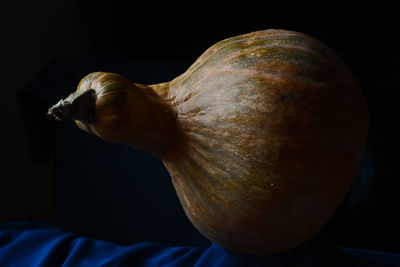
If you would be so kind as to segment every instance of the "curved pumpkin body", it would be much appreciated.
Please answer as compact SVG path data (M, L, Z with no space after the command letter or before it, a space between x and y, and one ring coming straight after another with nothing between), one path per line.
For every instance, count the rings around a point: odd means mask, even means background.
M145 86L124 82L121 87L126 96L119 100L107 100L109 105L100 105L102 97L99 92L104 89L104 83L93 87L94 76L85 78L78 89L94 88L97 92L96 112L98 119L112 113L119 125L96 122L89 124L93 132L108 140L123 142L135 146L141 146L161 158L171 175L173 183L185 212L192 223L206 237L228 249L242 253L263 255L277 253L294 247L311 238L328 220L345 196L356 174L359 162L366 143L368 124L367 109L359 88L351 72L335 54L317 40L300 33L281 30L266 30L226 39L209 48L185 73L168 83L157 85ZM143 107L134 107L133 102L149 98L137 93L142 91L151 96ZM120 78L105 73L103 79L115 81ZM106 131L125 138L110 138ZM80 124L81 128L88 130L88 126ZM142 125L134 120L143 120ZM148 144L158 144L152 147ZM103 127L103 131L96 130Z

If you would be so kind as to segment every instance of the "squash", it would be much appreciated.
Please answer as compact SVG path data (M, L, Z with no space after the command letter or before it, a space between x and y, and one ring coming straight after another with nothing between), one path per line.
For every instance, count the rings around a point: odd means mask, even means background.
M106 140L123 143L149 152L160 158L168 170L184 211L192 223L204 236L227 249L244 254L265 255L277 253L296 247L311 238L327 222L347 193L357 172L358 165L366 144L368 129L368 112L362 93L352 72L334 52L316 39L298 32L272 29L254 32L226 39L210 47L186 72L169 82L152 85L145 85L134 83L114 73L94 72L83 78L78 87L77 91L51 108L49 113L60 119L73 118L79 127Z

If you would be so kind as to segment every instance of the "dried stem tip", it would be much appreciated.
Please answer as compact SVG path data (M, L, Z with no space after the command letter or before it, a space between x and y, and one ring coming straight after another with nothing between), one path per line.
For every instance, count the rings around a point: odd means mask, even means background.
M93 123L95 119L95 111L96 93L94 89L88 88L89 89L80 90L75 92L71 94L65 99L61 99L59 102L49 109L48 115L54 116L57 120L65 120L69 119L78 120L86 124Z

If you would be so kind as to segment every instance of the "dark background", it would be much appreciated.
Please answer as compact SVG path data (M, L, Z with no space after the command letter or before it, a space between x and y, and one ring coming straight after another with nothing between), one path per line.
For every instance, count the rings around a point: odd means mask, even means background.
M397 17L392 6L379 3L356 5L342 4L336 1L321 1L317 3L261 3L248 1L232 3L221 8L207 2L179 5L149 3L140 5L133 1L110 0L94 1L25 1L5 2L0 19L2 34L1 50L2 95L0 99L2 120L1 137L0 222L23 220L51 223L80 234L121 243L151 241L179 245L195 245L208 243L188 222L180 207L165 169L158 160L144 153L119 145L105 143L80 131L71 123L54 123L43 115L54 99L72 90L83 75L96 70L114 71L143 83L163 82L180 74L211 45L225 38L257 30L277 28L299 31L318 38L332 48L351 68L359 81L368 105L370 116L370 129L368 149L365 153L355 185L350 195L322 231L324 237L338 245L399 252L398 206L400 198L399 189L398 153L400 146L398 105L400 46L397 40Z

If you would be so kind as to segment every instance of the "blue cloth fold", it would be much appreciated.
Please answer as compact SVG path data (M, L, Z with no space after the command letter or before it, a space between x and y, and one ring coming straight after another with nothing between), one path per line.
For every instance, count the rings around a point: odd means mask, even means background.
M206 247L169 246L156 243L144 242L126 246L122 246L109 242L78 236L50 225L30 223L8 223L0 225L0 267L26 267L30 266L45 267L74 267L87 266L91 267L124 266L155 266L182 267L192 266L201 267L220 266L224 267L247 266L286 266L307 267L320 266L324 267L335 266L400 266L400 253L394 253L357 249L336 247L318 237L313 238L308 242L294 249L281 253L269 256L248 256L229 251L216 244Z

